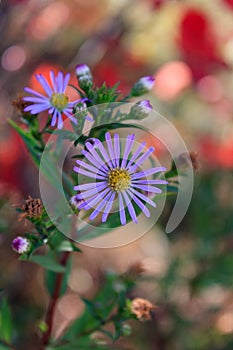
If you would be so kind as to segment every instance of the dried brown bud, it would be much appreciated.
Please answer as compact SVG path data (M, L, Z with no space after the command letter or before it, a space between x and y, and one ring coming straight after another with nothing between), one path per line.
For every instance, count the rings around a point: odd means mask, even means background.
M18 219L18 221L20 221L25 218L27 217L36 218L41 216L43 209L43 207L42 202L40 198L34 199L29 195L24 204L20 208L23 212L19 214Z
M178 162L177 162L179 166L186 166L190 164L190 161L192 165L194 169L194 170L198 170L200 167L198 159L198 153L193 151L192 151L188 153L183 153L179 155L178 160Z
M136 315L136 316L140 321L144 321L151 320L151 315L155 308L155 305L154 305L149 301L145 299L141 298L136 298L132 300L131 307L131 312Z
M16 99L12 101L12 105L22 114L26 114L28 112L24 112L25 107L26 107L31 104L30 103L26 101L23 100L23 96L21 95L16 98Z
M126 272L126 276L127 276L131 279L135 279L139 276L144 272L145 272L145 269L140 261L138 261L129 266L128 270Z

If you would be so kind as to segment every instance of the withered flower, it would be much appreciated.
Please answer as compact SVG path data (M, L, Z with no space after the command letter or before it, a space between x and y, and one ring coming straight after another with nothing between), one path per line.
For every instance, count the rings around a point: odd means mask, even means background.
M21 207L22 213L21 212L18 216L18 221L20 221L25 218L28 217L33 218L37 218L41 216L42 214L43 209L43 205L41 199L39 198L34 199L29 195L25 202Z
M137 318L141 321L147 321L151 320L151 315L155 308L155 305L154 305L149 301L145 299L141 298L136 298L132 300L131 307L131 312L136 315Z

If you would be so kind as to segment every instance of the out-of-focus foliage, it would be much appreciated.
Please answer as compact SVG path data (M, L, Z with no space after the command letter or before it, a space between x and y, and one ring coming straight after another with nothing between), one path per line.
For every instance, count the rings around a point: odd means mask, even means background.
M86 301L104 291L104 270L109 269L122 273L135 261L140 260L145 268L131 297L140 295L153 301L157 306L152 322L138 325L132 320L132 335L116 342L116 349L201 350L232 350L233 318L232 254L233 246L233 204L232 200L233 138L232 66L233 62L233 8L231 0L196 0L178 1L173 0L107 1L28 1L11 0L0 3L1 54L0 139L0 249L1 287L5 289L0 305L0 349L9 349L8 342L12 340L18 350L36 348L38 336L36 321L41 326L47 293L41 285L41 272L33 264L17 263L15 255L10 248L11 239L25 230L24 223L17 223L17 215L11 205L20 203L29 194L38 195L38 190L35 186L36 172L27 155L23 144L9 126L6 119L12 117L18 122L18 113L10 103L22 89L27 78L31 87L39 89L33 74L40 71L47 76L50 69L59 70L61 66L73 71L76 64L85 62L92 67L97 82L111 84L121 81L120 89L127 93L131 84L143 75L152 74L157 78L154 90L150 95L150 100L159 112L164 114L179 130L189 148L198 151L201 168L196 174L196 182L191 206L183 223L176 231L167 237L163 231L163 226L156 228L145 237L131 246L107 252L84 249L87 258L79 258L73 262L71 276L65 287L69 294L58 305L54 335L58 337L77 315L85 314L83 302L77 295L85 299L87 309L93 306ZM47 289L52 292L53 270L49 272ZM109 329L102 340L103 334L94 335L101 342L109 338ZM163 213L163 223L167 221L168 210ZM123 287L117 279L116 287ZM172 206L172 200L167 204Z

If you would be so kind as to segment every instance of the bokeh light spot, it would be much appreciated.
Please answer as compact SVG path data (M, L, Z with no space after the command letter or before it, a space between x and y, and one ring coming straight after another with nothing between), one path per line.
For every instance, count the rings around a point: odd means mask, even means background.
M15 71L21 68L25 62L26 60L26 53L24 49L20 46L15 45L6 49L2 55L1 60L1 64L4 69L8 71Z
M192 74L191 70L187 64L183 62L179 61L174 61L165 64L160 68L156 74L156 83L154 86L154 90L160 99L165 100L169 100L174 98L178 95L186 88L192 83Z

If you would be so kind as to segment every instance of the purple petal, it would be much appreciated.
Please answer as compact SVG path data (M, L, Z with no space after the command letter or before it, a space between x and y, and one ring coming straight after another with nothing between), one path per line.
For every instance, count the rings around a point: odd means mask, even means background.
M77 198L80 199L84 199L86 200L87 198L95 196L107 187L107 183L106 182L101 184L97 183L96 182L96 187L88 190L79 194L77 194Z
M103 180L106 180L106 177L101 176L96 174L97 173L92 173L85 170L79 167L74 166L76 167L72 168L74 169L74 171L80 174L87 176L91 178Z
M132 192L135 195L141 199L154 207L156 207L156 205L152 200L141 193L139 192L135 189L131 187L131 188L126 191L128 191Z
M36 74L36 78L39 82L48 96L50 97L51 96L53 92L47 81L42 74L38 74L37 76Z
M91 189L96 187L97 183L95 182L91 182L93 183L88 183L74 186L74 190L80 191L85 190L83 191ZM98 184L103 184L107 182L105 181L100 181L102 182L98 182Z
M34 94L34 95L42 98L46 98L47 100L47 96L45 96L39 93L28 87L25 87L24 90L29 93Z
M128 135L127 138L126 142L125 149L121 165L122 169L123 168L126 166L129 154L132 148L133 142L135 138L135 136L133 133L132 135Z
M145 185L133 184L133 186L132 184L133 188L137 188L143 190L147 192L156 193L162 193L162 190L156 187L151 186L147 185Z
M140 172L133 174L131 177L132 180L143 178L151 175L156 173L166 171L166 168L164 167L157 167L153 168Z
M112 192L111 196L105 207L104 212L102 216L102 222L106 222L107 219L109 215L109 213L112 207L113 202L115 198L116 193L114 192Z
M141 200L135 196L132 192L128 191L127 192L130 196L132 199L138 206L146 216L146 217L150 217L150 212L143 202L141 202Z
M107 188L102 192L98 194L99 195L93 197L93 199L92 199L83 206L83 209L87 210L92 208L98 203L103 200L103 199L111 190L108 188Z
M99 155L96 151L94 147L91 143L87 142L85 144L86 147L89 151L94 157L96 161L101 165L99 166L104 166L105 164L105 168L107 171L107 165L106 167L105 162ZM98 144L97 146L99 146Z
M124 190L122 193L128 209L130 215L132 219L135 223L138 223L137 217L133 206L126 192Z
M62 72L58 72L57 79L58 94L59 93L63 93L63 76Z
M54 127L56 125L57 119L57 111L55 108L51 122L51 126Z
M114 136L114 150L116 162L116 166L119 167L120 157L120 145L119 136L120 135L116 134Z
M105 135L107 145L109 154L110 156L110 158L114 167L118 166L116 164L114 153L112 142L112 140L111 136L109 132L108 131Z
M63 127L63 123L62 116L60 111L57 111L58 117L58 129L62 129Z
M64 92L69 82L70 78L70 73L67 73L65 77L64 76L63 87L63 92Z
M50 104L50 102L48 98L46 97L40 97L26 96L28 97L23 97L23 100L28 102L43 103L48 102L46 103Z
M141 143L139 147L135 152L129 162L126 168L127 169L129 168L132 163L136 160L142 151L146 144L146 142L142 142L144 143Z
M108 172L109 170L103 162L101 159L101 163L87 151L85 150L83 150L82 153L89 161L89 162L98 168L100 167L101 169L106 171ZM106 174L107 176L107 173Z
M118 193L119 202L119 206L120 220L122 225L125 225L126 223L126 218L124 206L123 200L121 192Z
M154 148L152 147L150 147L142 156L137 159L139 160L136 160L134 165L133 165L128 168L129 172L135 172L138 167L142 164L143 164L144 161L147 160L154 151Z
M50 77L52 84L53 89L56 94L57 91L57 86L55 80L54 72L52 71L50 71Z
M97 139L96 140L96 145L98 148L103 157L104 157L105 161L106 162L108 163L110 167L114 167L113 163L108 154L101 141ZM106 165L107 170L110 170L107 167Z
M46 104L35 104L25 107L24 111L26 111L24 112L30 111L31 114L37 114L48 109L48 105Z
M85 162L81 160L76 160L76 163L81 166L91 171L91 172L98 173L101 175L106 176L106 174L99 169L93 166L88 164Z
M156 185L160 185L158 184L164 185L169 184L169 182L165 180L156 179L154 180L149 180L145 179L147 180L138 180L132 181L132 184L138 184L153 185L153 184Z
M94 210L90 216L90 220L93 220L102 210L106 204L106 203L109 199L112 194L112 192L111 192L107 194L105 198L103 198L103 199L98 205L95 210Z

